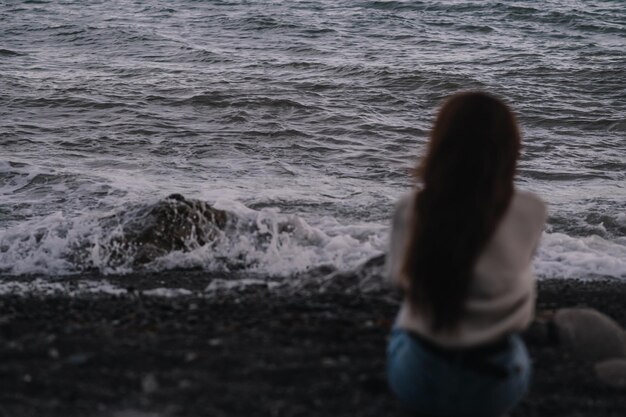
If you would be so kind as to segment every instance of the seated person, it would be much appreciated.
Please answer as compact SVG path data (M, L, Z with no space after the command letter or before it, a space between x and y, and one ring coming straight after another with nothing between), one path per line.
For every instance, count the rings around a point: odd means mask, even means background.
M399 200L393 220L388 267L390 279L404 293L404 300L391 334L388 346L388 379L392 390L405 407L422 415L445 416L501 416L513 408L523 396L529 383L530 363L526 348L518 333L526 328L532 320L535 305L535 282L531 262L539 241L546 217L546 206L536 195L514 188L514 177L520 149L520 135L514 115L504 103L490 95L480 92L467 92L453 95L441 107L432 130L426 153L416 171L418 182L417 188Z

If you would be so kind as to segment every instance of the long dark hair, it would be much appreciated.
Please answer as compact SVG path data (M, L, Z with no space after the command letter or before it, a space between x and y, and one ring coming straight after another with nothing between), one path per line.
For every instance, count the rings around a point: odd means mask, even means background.
M491 95L481 92L462 92L454 95L445 101L438 113L431 134L426 154L416 169L416 175L421 182L413 206L411 226L402 269L402 273L408 284L407 294L412 308L427 317L433 331L453 330L464 312L464 307L477 258L486 245L507 208L514 192L513 181L520 148L520 135L514 115L504 103Z

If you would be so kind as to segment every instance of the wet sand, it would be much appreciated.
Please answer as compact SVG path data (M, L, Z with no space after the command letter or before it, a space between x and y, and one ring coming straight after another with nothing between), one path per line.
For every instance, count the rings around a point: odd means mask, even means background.
M367 292L334 285L279 292L264 285L252 285L243 289L212 292L208 297L203 290L212 278L197 272L173 272L113 279L115 284L131 289L124 295L93 294L70 297L62 294L29 296L0 295L0 417L45 416L117 416L406 416L387 390L384 374L384 353L386 337L398 304L396 296L383 290ZM626 393L602 386L592 375L591 366L575 359L568 351L545 336L541 326L534 324L524 335L535 363L532 391L511 416L626 416ZM588 282L552 280L539 283L538 311L584 305L598 309L626 326L626 283L614 281ZM142 295L141 290L164 285L189 288L194 294L169 298Z

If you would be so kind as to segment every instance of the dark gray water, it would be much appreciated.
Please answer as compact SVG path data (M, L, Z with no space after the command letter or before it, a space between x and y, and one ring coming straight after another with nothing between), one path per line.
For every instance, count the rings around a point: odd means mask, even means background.
M388 221L395 199L411 185L407 172L422 152L436 106L445 96L463 89L481 88L505 98L518 113L526 144L518 175L518 187L536 191L550 204L550 220L536 264L540 277L582 277L605 276L626 278L626 8L622 1L424 2L308 1L176 1L145 2L11 1L0 4L0 273L74 273L84 268L67 259L79 241L89 240L94 248L88 265L104 272L126 272L128 268L111 268L99 247L117 231L100 228L96 219L134 204L150 203L173 192L215 203L265 226L276 238L261 248L250 243L251 236L232 237L223 247L171 254L149 266L157 270L177 267L228 268L228 257L246 257L253 271L287 276L318 265L348 271L369 257L385 251ZM292 223L291 232L279 232L275 224Z

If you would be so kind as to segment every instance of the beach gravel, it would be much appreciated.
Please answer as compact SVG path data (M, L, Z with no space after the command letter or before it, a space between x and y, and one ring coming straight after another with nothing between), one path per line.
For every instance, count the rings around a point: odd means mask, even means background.
M398 305L397 297L385 291L370 292L333 290L332 286L320 291L310 289L286 293L266 287L252 286L211 294L202 293L208 282L196 279L197 273L171 272L171 285L188 284L189 294L169 297L143 295L138 289L154 287L153 276L133 277L133 291L118 295L98 294L77 296L5 294L0 297L0 417L37 416L356 416L406 416L387 389L384 370L386 338ZM538 319L524 335L534 362L534 378L529 394L511 416L590 416L626 416L626 396L623 390L600 382L593 365L579 359L575 352L545 330L546 326ZM565 307L596 308L623 327L626 323L626 283L615 281L584 282L565 280L548 280L539 284L538 317Z

